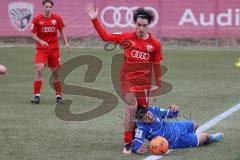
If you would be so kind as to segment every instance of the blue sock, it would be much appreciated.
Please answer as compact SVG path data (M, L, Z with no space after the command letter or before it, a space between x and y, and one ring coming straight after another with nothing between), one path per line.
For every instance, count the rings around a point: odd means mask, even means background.
M215 141L221 141L223 138L223 134L221 133L215 133L217 134L212 134L214 142Z
M214 138L213 134L210 134L210 137L205 144L209 144L213 142L214 142Z

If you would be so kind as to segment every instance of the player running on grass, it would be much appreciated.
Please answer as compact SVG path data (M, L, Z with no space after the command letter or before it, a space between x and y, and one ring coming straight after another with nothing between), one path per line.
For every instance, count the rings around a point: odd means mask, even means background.
M121 91L124 101L127 103L126 114L124 118L124 146L123 153L130 154L131 152L132 137L135 123L134 123L137 107L137 105L141 105L148 106L148 103L144 95L138 96L130 90L131 87L145 85L151 85L151 69L147 68L148 64L156 63L154 70L155 72L156 85L160 87L160 61L162 58L162 49L160 44L158 40L153 37L148 31L149 25L154 19L152 12L143 8L138 8L134 13L133 17L133 21L135 24L135 32L122 32L114 33L110 34L106 32L99 22L98 17L98 9L95 10L92 4L87 4L86 10L102 40L122 45L124 48L124 61L119 75L121 87ZM140 79L131 77L141 77Z
M169 121L165 119L170 118L174 118L178 117L179 111L178 106L174 105L170 105L170 109L163 109L157 106L150 106L148 107L138 106L136 117L136 121L137 127L132 149L132 152L140 154L145 154L147 150L145 144L143 143L145 138L150 141L157 136L162 136L168 141L170 149L195 147L203 145L212 143L213 142L222 140L224 134L220 133L213 134L205 133L200 133L198 136L195 132L199 125L192 121Z
M54 4L52 0L42 0L42 14L41 14L33 18L31 29L32 33L32 37L36 40L36 45L35 64L35 68L34 91L34 98L31 102L36 104L40 103L40 93L42 85L43 79L43 71L46 65L49 67L54 74L54 78L53 85L55 89L56 93L56 103L62 102L62 98L61 83L58 75L55 71L60 67L60 55L58 37L58 30L59 30L66 48L67 48L68 53L71 49L64 31L64 24L62 18L58 15L52 13L52 11Z

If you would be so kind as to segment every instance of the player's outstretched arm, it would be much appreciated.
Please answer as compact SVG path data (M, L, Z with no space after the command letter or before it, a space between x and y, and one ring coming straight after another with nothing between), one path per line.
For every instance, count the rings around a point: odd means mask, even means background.
M68 42L67 37L63 28L61 30L60 28L60 33L62 37L63 41L65 45L65 47L67 50L67 52L70 52L71 51L71 47Z
M169 111L167 115L167 118L177 118L179 113L179 107L177 105L173 104L169 105Z
M116 39L114 35L110 34L107 32L106 31L102 26L98 20L98 9L95 10L92 4L87 4L86 9L86 11L91 19L94 26L100 36L103 41L107 41L116 42Z
M92 20L96 19L98 16L98 8L95 9L97 10L95 10L93 5L90 3L88 3L86 7L86 10L88 14L91 19Z
M136 130L135 137L134 135L134 140L132 146L132 152L135 153L141 154L145 154L147 150L146 145L143 143L146 135L145 131L141 127L141 130L139 126Z
M177 105L171 104L170 106L169 104L169 109L165 109L158 107L153 107L153 112L155 112L158 117L162 119L169 118L177 118L179 113L179 107Z
M169 106L170 110L172 110L174 112L179 112L179 107L178 106L174 104L170 104Z
M143 144L140 146L141 147L136 150L136 153L141 154L145 154L147 152L147 148L145 144Z

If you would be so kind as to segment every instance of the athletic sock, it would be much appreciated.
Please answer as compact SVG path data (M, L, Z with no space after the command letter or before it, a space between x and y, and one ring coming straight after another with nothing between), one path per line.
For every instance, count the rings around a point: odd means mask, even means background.
M210 134L210 137L206 143L207 144L209 144L217 141L221 141L223 138L223 134L221 133L217 133L215 134Z
M215 134L211 134L211 135L213 138L214 143L216 141L221 141L223 138L223 134L221 133L217 133Z
M62 95L62 91L61 82L57 81L58 82L53 82L54 88L56 92L56 96L61 96Z
M132 142L132 131L124 131L124 139L123 137L124 141L124 144L131 144Z
M34 95L38 95L36 94L40 95L41 88L42 86L42 82L44 81L41 80L39 81L34 81Z

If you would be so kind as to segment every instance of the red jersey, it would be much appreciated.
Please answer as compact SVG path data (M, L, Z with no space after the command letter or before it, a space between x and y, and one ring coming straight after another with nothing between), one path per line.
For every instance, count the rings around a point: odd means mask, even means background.
M94 25L99 34L104 41L110 41L121 45L124 46L124 60L121 71L120 76L120 80L123 81L127 79L126 76L129 72L129 74L139 72L141 75L141 72L149 71L150 74L147 75L148 81L147 83L149 84L151 80L151 75L152 71L151 71L153 62L154 63L159 65L162 58L162 49L160 45L159 41L149 34L149 38L144 40L137 37L137 36L136 32L129 32L108 34L102 27L99 22L98 19L96 19L92 21ZM156 84L156 85L160 86L160 70L155 70Z
M37 36L48 43L49 47L45 47L41 46L38 42L36 42L36 46L37 50L42 50L57 49L59 48L58 37L58 32L56 32L64 27L64 25L63 21L61 17L55 14L52 14L50 18L46 18L42 15L35 16L32 22L31 29L31 30L33 33L37 33Z

